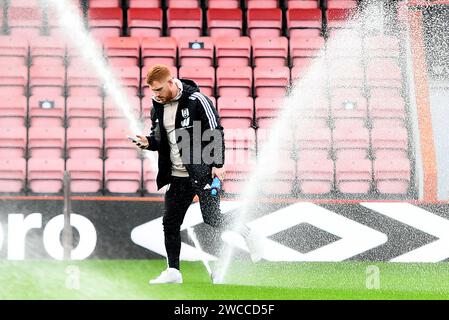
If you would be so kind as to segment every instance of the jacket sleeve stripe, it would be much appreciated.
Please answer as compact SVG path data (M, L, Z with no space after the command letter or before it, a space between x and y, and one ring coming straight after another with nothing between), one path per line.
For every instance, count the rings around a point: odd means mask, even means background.
M208 118L210 127L211 129L215 129L217 126L216 119L214 114L208 101L199 93L194 93L193 95L199 99L205 111Z

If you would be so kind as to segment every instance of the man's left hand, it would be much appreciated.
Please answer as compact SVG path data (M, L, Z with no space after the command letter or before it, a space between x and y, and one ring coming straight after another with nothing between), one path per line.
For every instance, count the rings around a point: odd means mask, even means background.
M225 171L224 167L220 168L213 167L212 170L212 178L217 177L222 181L224 180L225 176Z

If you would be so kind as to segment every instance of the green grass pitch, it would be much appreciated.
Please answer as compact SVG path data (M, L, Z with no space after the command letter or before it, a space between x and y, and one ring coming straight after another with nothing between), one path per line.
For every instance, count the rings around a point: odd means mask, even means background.
M201 262L182 262L181 270L184 277L184 285L149 285L148 280L158 275L165 267L165 260L93 260L66 262L45 260L11 261L2 260L0 264L0 299L164 299L179 300L214 299L233 300L244 299L253 300L266 299L270 300L329 299L449 299L449 263L421 264L383 263L379 262L301 263L264 262L256 264L240 261L234 262L229 270L226 284L214 285ZM378 282L374 281L372 270L378 270Z

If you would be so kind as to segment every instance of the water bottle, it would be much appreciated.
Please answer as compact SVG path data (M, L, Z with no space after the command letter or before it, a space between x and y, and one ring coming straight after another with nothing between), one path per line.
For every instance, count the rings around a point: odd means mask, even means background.
M212 182L211 187L211 193L214 197L215 196L220 193L221 187L221 182L219 178L217 177L215 177Z

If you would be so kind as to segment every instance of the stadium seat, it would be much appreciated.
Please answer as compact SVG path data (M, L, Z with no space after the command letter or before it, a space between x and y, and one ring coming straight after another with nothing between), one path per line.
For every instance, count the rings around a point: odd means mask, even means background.
M179 61L179 65L182 66L208 67L213 66L214 60L214 42L212 38L208 37L201 37L195 38L183 38L179 39L178 44Z
M375 149L393 148L394 149L402 149L406 150L408 147L408 133L403 121L399 119L379 119L375 118L373 121L373 127L371 132L372 138L372 147Z
M167 11L167 24L168 32L170 36L175 38L188 37L197 37L201 36L202 26L202 12L200 8L190 8L186 9L178 8L169 8Z
M6 127L0 127L0 158L24 158L25 154L27 132L26 127L22 126L18 126L10 127L4 126Z
M273 118L277 116L277 115L280 111L283 105L283 100L285 100L281 97L257 97L255 100L255 113L256 119L265 118Z
M248 9L247 16L248 14L248 34L251 38L262 37L278 37L282 35L282 13L281 9L277 8L255 8L251 9Z
M405 102L403 97L402 97L397 89L379 88L373 88L370 92L370 96L368 101L368 105L370 113L373 118L406 118L405 107Z
M0 95L3 96L7 95L16 96L20 96L25 94L25 87L27 86L28 78L28 71L27 67L20 65L0 65Z
M120 7L121 1L119 0L88 0L89 8L116 8Z
M30 156L36 158L63 158L64 152L65 131L62 126L56 127L33 127L33 126L29 128L28 148Z
M279 67L263 66L254 68L254 87L256 96L281 97L285 95L288 86L290 82L290 69L287 67Z
M62 191L63 183L64 165L64 159L58 158L30 158L28 161L28 186L32 193L58 193Z
M149 69L152 65L145 65L141 70L141 92L143 96L149 98L150 100L153 95L153 93L150 88L146 82L146 79L147 73ZM178 77L178 71L176 67L174 66L168 66L173 77Z
M328 118L330 114L329 113L329 100L326 92L318 87L313 88L309 88L305 89L307 93L302 94L297 102L295 102L297 105L298 113L301 117L312 118Z
M320 9L291 9L287 11L287 25L288 33L290 38L303 37L315 37L320 36L322 25L322 14Z
M78 65L70 64L67 69L67 84L69 91L69 95L74 96L100 96L102 83L99 77L92 68L85 65Z
M261 194L267 196L278 195L284 196L291 195L296 174L295 172L296 162L287 154L277 154L277 159L282 159L282 164L280 164L280 161L272 161L272 164L276 166L273 169L265 171L263 178L261 178L258 186Z
M249 177L253 167L249 166L235 165L226 164L225 162L226 177L223 183L223 189L226 194L231 194L236 195L242 193Z
M218 66L222 67L226 66L227 67L250 66L251 48L251 41L249 37L232 37L228 38L226 37L224 38L216 38L215 41L216 58Z
M103 40L108 37L117 37L121 35L122 25L123 25L122 8L90 8L88 11L88 20L91 34L96 38L100 40Z
M333 132L334 146L336 149L345 148L352 148L367 149L369 145L369 129L365 126L364 119L350 118L351 119L343 118L339 118L335 120L335 128Z
M54 127L63 126L64 124L65 104L64 97L60 96L38 96L34 95L30 97L29 104L29 109L30 125L34 127Z
M217 86L218 96L231 96L235 97L248 96L252 96L252 83L253 73L251 67L247 66L243 66L239 67L217 67Z
M138 38L132 37L114 37L112 38L106 38L104 42L104 46L105 54L107 55L109 64L116 66L140 66L140 43Z
M238 0L207 0L207 6L210 10L210 8L227 9L235 9L240 7L240 1Z
M278 8L279 6L279 1L275 0L247 0L245 1L246 5L245 7L249 9L258 8Z
M159 0L129 0L128 3L129 8L157 8L161 7L161 1Z
M253 51L253 65L256 66L288 66L288 39L284 37L260 37L258 38L252 38L251 40Z
M224 128L225 145L226 151L231 149L236 150L236 149L251 150L255 153L256 147L256 139L255 132L254 128ZM231 161L230 163L237 164Z
M294 133L294 141L297 148L301 150L306 149L330 149L331 143L331 133L330 129L327 124L326 119L320 118L302 118L297 120L296 124L297 126Z
M198 0L167 0L167 7L172 8L196 8L200 7L200 1Z
M208 96L214 95L215 81L215 69L212 67L192 67L184 66L179 69L179 78L186 78L195 81L200 88L201 92Z
M327 16L328 30L330 32L335 29L340 29L351 28L351 25L348 24L348 21L350 21L355 12L353 9L343 8L331 8L325 11Z
M399 41L397 37L394 36L379 35L373 36L365 37L365 42L366 52L368 56L372 58L376 57L383 58L399 58L400 54L400 50Z
M295 66L291 68L291 78L292 82L303 80L306 75L310 75L315 77L312 87L317 86L322 87L327 85L325 75L319 72L315 72L314 74L309 74L310 67L313 65L316 60L313 58L302 58L300 59L296 59ZM313 81L308 81L306 82L302 82L302 85L306 86Z
M115 76L123 90L130 96L135 96L139 95L140 87L140 75L141 71L138 66L111 66L111 70L115 75Z
M157 189L157 185L156 180L158 168L157 170L157 153L153 153L151 154L155 156L151 160L147 158L143 160L143 186L147 193L164 194L162 193L165 193L164 187L160 190ZM154 161L154 163L151 162Z
M367 82L369 86L375 87L379 87L402 88L402 77L401 70L396 60L388 58L377 58L368 60L367 73Z
M143 38L141 43L142 51L142 64L145 66L149 66L160 63L169 66L176 66L177 62L177 43L175 38L167 37L155 37L151 38Z
M27 40L19 37L15 37L0 35L0 65L5 65L26 66L28 53L28 44Z
M365 159L349 157L339 157L336 161L336 186L339 191L343 193L356 194L367 194L370 190L372 178L372 167L371 160L365 158Z
M212 38L225 37L240 37L242 33L242 13L241 9L209 9L207 12L208 33Z
M136 193L141 187L141 182L142 164L141 160L137 159L106 159L105 162L105 187L109 192L114 193Z
M128 32L130 36L135 37L158 37L162 35L162 28L163 14L162 9L158 8L130 8L127 13L128 21Z
M100 159L68 159L66 164L67 170L70 174L71 181L70 186L71 192L76 193L94 193L98 192L102 189L103 179L103 161Z
M359 59L347 58L341 58L337 59L333 59L330 63L329 70L329 79L331 87L357 87L361 88L363 86L364 78L364 73L363 68Z
M219 113L222 118L228 117L233 118L246 118L253 119L253 114L254 102L252 97L237 97L226 96L218 98L217 104Z
M319 0L287 0L286 3L288 9L312 9L319 8Z
M331 9L338 8L342 9L355 8L357 7L357 0L327 0L327 8Z
M61 65L47 66L34 65L30 67L30 89L33 95L50 96L60 96L64 95L65 79L65 67Z
M127 139L127 135L132 135L131 130L127 127L117 127L113 126L105 128L105 150L107 158L126 159L138 158L138 154L136 146Z
M366 98L363 97L360 89L356 88L336 88L331 91L331 108L332 116L336 118L367 118L367 103Z
M125 106L118 106L114 100L111 96L107 96L104 100L104 118L108 126L108 124L110 119L123 118L127 118L122 108L125 108ZM128 96L127 99L129 110L134 118L139 118L141 109L140 106L140 101L139 97L135 96ZM125 126L129 128L129 125Z
M5 96L0 96L0 127L4 127L9 126L13 127L18 126L24 126L27 112L27 100L25 96L12 96L9 95Z
M16 158L6 159L0 158L0 192L5 193L16 193L21 192L24 186L26 173L26 160L23 158Z
M378 191L385 194L400 194L405 195L408 191L410 185L411 171L410 161L405 157L387 157L383 158L377 157L374 161L374 177Z
M101 151L103 147L103 132L102 128L98 127L86 127L82 128L72 127L68 127L67 130L67 153L69 158L101 158Z
M19 7L13 6L8 9L8 25L10 29L10 35L16 38L27 39L27 40L41 36L41 30L43 26L43 12L42 8L38 6L34 7L28 7L28 4L27 7Z
M323 156L323 150L304 150L299 153L299 158L297 162L297 172L298 186L301 193L306 194L324 194L328 193L332 190L334 170L334 166L333 161Z
M324 47L325 42L323 37L310 37L290 38L289 44L290 52L290 58L292 66L296 66L300 64L304 60L313 57L317 57L320 53L320 52Z
M42 37L34 38L30 40L30 52L32 64L37 66L47 66L51 65L57 66L61 66L64 64L66 45L63 40L62 40L55 37L48 36Z
M103 104L102 98L98 96L94 96L90 97L86 96L69 96L67 99L67 116L68 126L73 127L99 127L101 126L103 110L102 104Z

